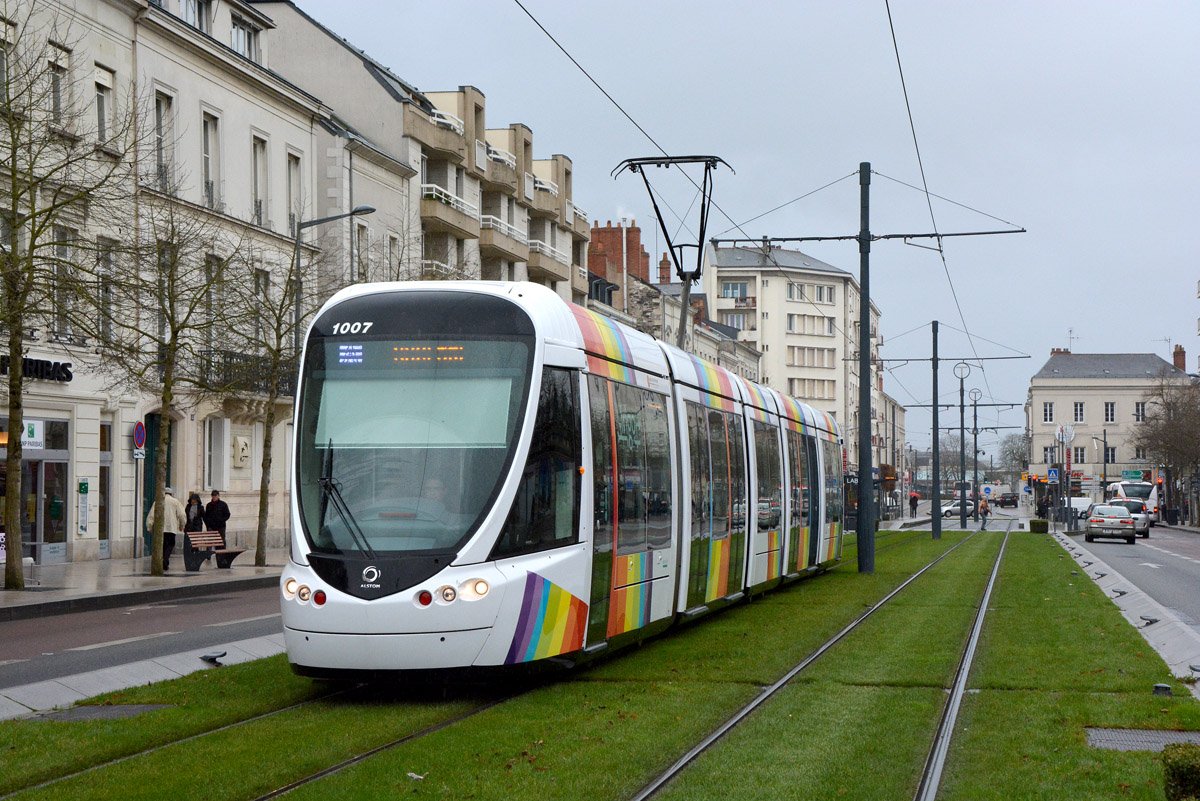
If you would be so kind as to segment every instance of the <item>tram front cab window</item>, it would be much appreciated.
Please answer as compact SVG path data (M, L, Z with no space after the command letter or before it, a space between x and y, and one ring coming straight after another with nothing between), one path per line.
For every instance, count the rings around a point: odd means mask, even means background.
M475 531L493 503L510 468L528 394L533 351L532 324L524 313L503 299L448 292L415 292L356 299L331 308L318 320L308 346L300 406L300 440L297 482L304 533L314 553L352 557L431 554L458 550ZM374 321L366 333L346 333L345 319Z

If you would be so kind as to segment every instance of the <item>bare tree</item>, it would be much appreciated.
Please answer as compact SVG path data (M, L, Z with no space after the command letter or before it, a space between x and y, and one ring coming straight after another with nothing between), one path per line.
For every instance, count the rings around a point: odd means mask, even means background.
M24 588L21 565L22 447L19 433L23 428L24 346L41 322L50 340L68 347L83 343L76 324L94 308L85 276L93 247L83 233L104 227L100 220L129 197L137 126L134 101L116 97L117 86L105 85L97 72L71 63L71 56L83 34L56 3L30 0L0 2L0 157L0 325L4 328L5 354L8 364L8 424L11 435L7 443L4 530L16 538L8 542L4 586L9 589Z
M1173 478L1190 477L1200 469L1200 386L1194 380L1163 375L1145 395L1146 415L1144 422L1136 426L1132 439L1134 445L1144 449L1150 461L1165 466Z
M999 466L1005 476L1005 480L1011 485L1015 485L1021 473L1026 471L1028 466L1030 439L1028 435L1023 433L1014 433L1003 436L999 446Z
M204 398L224 395L238 382L239 374L226 368L222 346L246 317L229 288L232 264L242 259L248 248L246 227L231 223L208 209L179 198L180 179L157 158L149 158L150 168L142 175L131 227L138 237L120 251L101 278L101 294L113 299L103 307L95 333L105 354L103 364L111 385L157 396L162 420L157 444L151 574L162 575L163 513L172 416L180 407L195 406Z

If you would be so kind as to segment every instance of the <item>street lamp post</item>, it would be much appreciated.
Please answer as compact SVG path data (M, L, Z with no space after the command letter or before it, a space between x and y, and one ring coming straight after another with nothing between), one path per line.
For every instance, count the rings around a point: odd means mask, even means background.
M368 215L376 211L375 207L361 205L348 212L307 221L296 221L295 233L293 263L297 277L300 269L299 258L302 231L308 228L348 217Z
M1094 443L1098 441L1102 443L1103 448L1101 461L1102 463L1102 480L1100 500L1104 501L1107 493L1107 465L1108 461L1107 432L1106 428L1102 430L1102 438L1097 438L1092 434L1092 439Z
M960 477L959 486L963 489L955 495L959 498L960 518L960 525L962 529L966 529L966 520L967 516L965 504L966 500L965 444L965 379L970 373L970 365L965 362L959 362L954 367L954 373L960 382Z

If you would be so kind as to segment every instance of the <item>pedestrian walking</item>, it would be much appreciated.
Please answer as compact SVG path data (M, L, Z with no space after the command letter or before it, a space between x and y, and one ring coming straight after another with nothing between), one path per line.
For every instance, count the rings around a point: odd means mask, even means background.
M186 515L183 505L174 497L172 488L166 487L164 491L164 508L162 566L165 572L169 567L170 556L175 546L177 534L185 529L186 521ZM152 502L147 519L147 527L152 529L155 512L155 504Z
M193 532L201 532L205 530L205 520L204 516L205 508L202 500L200 496L197 492L192 492L189 496L187 504L185 507L186 521L184 531L188 533Z
M917 511L919 500L915 494L910 496L909 502L910 510L910 516L915 518Z
M211 501L205 506L204 518L208 531L216 531L220 533L223 547L227 547L226 538L226 525L230 515L229 507L220 497L220 492L214 488L211 493Z
M988 517L990 514L990 506L987 499L985 498L981 500L979 510L979 515L982 522L981 523L980 530L985 530L986 528Z

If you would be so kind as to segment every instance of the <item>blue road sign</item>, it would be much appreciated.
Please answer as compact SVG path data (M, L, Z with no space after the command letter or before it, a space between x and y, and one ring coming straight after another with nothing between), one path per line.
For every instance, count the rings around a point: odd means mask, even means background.
M1057 468L1049 468L1047 472L1047 483L1057 484L1059 481L1059 472Z

